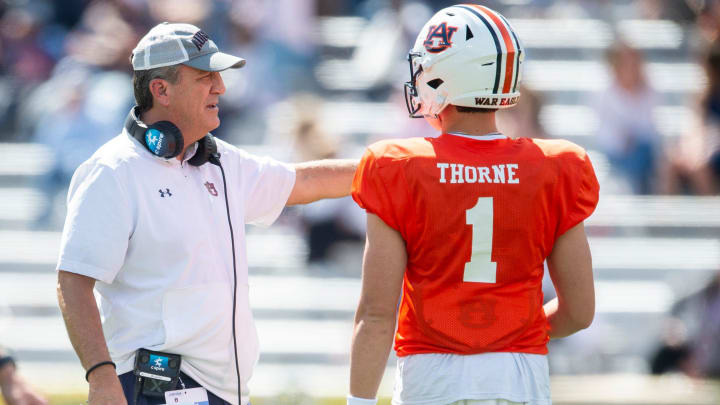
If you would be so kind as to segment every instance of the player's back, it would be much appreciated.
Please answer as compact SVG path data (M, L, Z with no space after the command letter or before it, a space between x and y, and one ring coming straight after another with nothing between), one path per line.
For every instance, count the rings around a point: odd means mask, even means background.
M419 138L380 142L371 146L362 166L364 181L375 183L366 187L357 184L356 200L370 212L380 216L386 223L400 232L406 242L408 256L395 345L399 356L423 353L447 353L468 354L490 352L546 353L547 323L542 309L543 299L541 289L544 261L551 251L556 238L592 212L598 191L591 165L584 151L572 143L556 140L508 139L501 135L474 139L445 133L438 138Z

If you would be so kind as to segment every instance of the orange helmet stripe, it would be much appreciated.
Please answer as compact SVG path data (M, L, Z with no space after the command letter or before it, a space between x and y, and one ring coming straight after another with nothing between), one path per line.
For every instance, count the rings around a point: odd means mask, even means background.
M491 10L483 6L477 5L471 5L472 7L481 11L493 21L498 28L504 41L507 52L505 75L503 87L503 93L508 93L512 86L512 81L514 69L514 62L516 54L516 49L514 45L508 29L502 20Z
M476 10L473 4L467 4L456 6L459 8L465 9L477 17L486 27L491 35L497 51L496 68L495 80L493 90L494 94L498 93L501 74L502 54L502 48L499 41L498 36L491 24L485 16L485 13Z

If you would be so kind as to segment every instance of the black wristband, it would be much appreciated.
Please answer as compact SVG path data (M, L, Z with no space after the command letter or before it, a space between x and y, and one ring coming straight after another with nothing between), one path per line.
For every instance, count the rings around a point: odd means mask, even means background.
M116 365L114 362L110 361L102 361L89 368L86 373L85 377L86 381L90 382L89 381L89 376L91 372L100 367L106 365L112 365L116 370Z
M13 367L16 367L16 365L13 357L9 356L10 355L6 355L4 356L0 356L0 369L9 364L13 365Z

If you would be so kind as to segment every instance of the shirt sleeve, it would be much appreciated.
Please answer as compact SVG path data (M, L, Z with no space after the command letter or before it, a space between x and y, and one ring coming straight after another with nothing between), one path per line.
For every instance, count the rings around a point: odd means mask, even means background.
M374 214L381 218L386 224L396 230L401 231L400 226L400 221L394 210L392 195L388 190L388 186L392 181L393 176L389 176L391 168L387 167L381 167L376 156L371 149L368 149L362 158L356 171L353 181L351 194L353 198L360 207L366 210L366 212Z
M67 214L62 236L57 269L87 276L108 283L112 282L124 263L130 237L133 230L131 208L125 190L119 183L112 168L100 164L84 163L74 173L68 193L67 204Z
M561 194L561 210L556 234L556 238L560 236L573 227L588 218L594 211L597 205L599 198L599 185L591 162L588 155L584 150L580 150L578 153L568 154L570 160L561 166L562 174L566 177L561 183L562 190L560 190Z
M245 153L242 158L242 163L240 169L245 186L244 188L246 205L245 216L245 223L254 225L269 226L277 219L285 206L295 183L295 171L292 166L267 157L256 157Z

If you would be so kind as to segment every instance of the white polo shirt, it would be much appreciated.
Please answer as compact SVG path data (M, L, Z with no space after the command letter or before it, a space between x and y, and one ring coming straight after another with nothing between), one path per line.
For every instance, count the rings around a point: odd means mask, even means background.
M209 163L198 167L173 159L157 158L124 130L121 134L103 146L76 170L69 187L67 216L62 237L58 269L91 277L98 280L95 287L101 298L100 308L103 329L110 353L119 375L132 370L135 352L139 347L183 355L182 371L228 402L237 405L237 388L232 339L232 301L233 287L231 243L220 168ZM217 139L218 148L228 184L228 196L234 233L237 265L237 302L236 325L239 365L242 382L242 405L249 401L247 385L258 357L258 339L248 300L248 270L244 223L270 225L280 214L294 185L295 173L292 167L269 158L256 157Z

